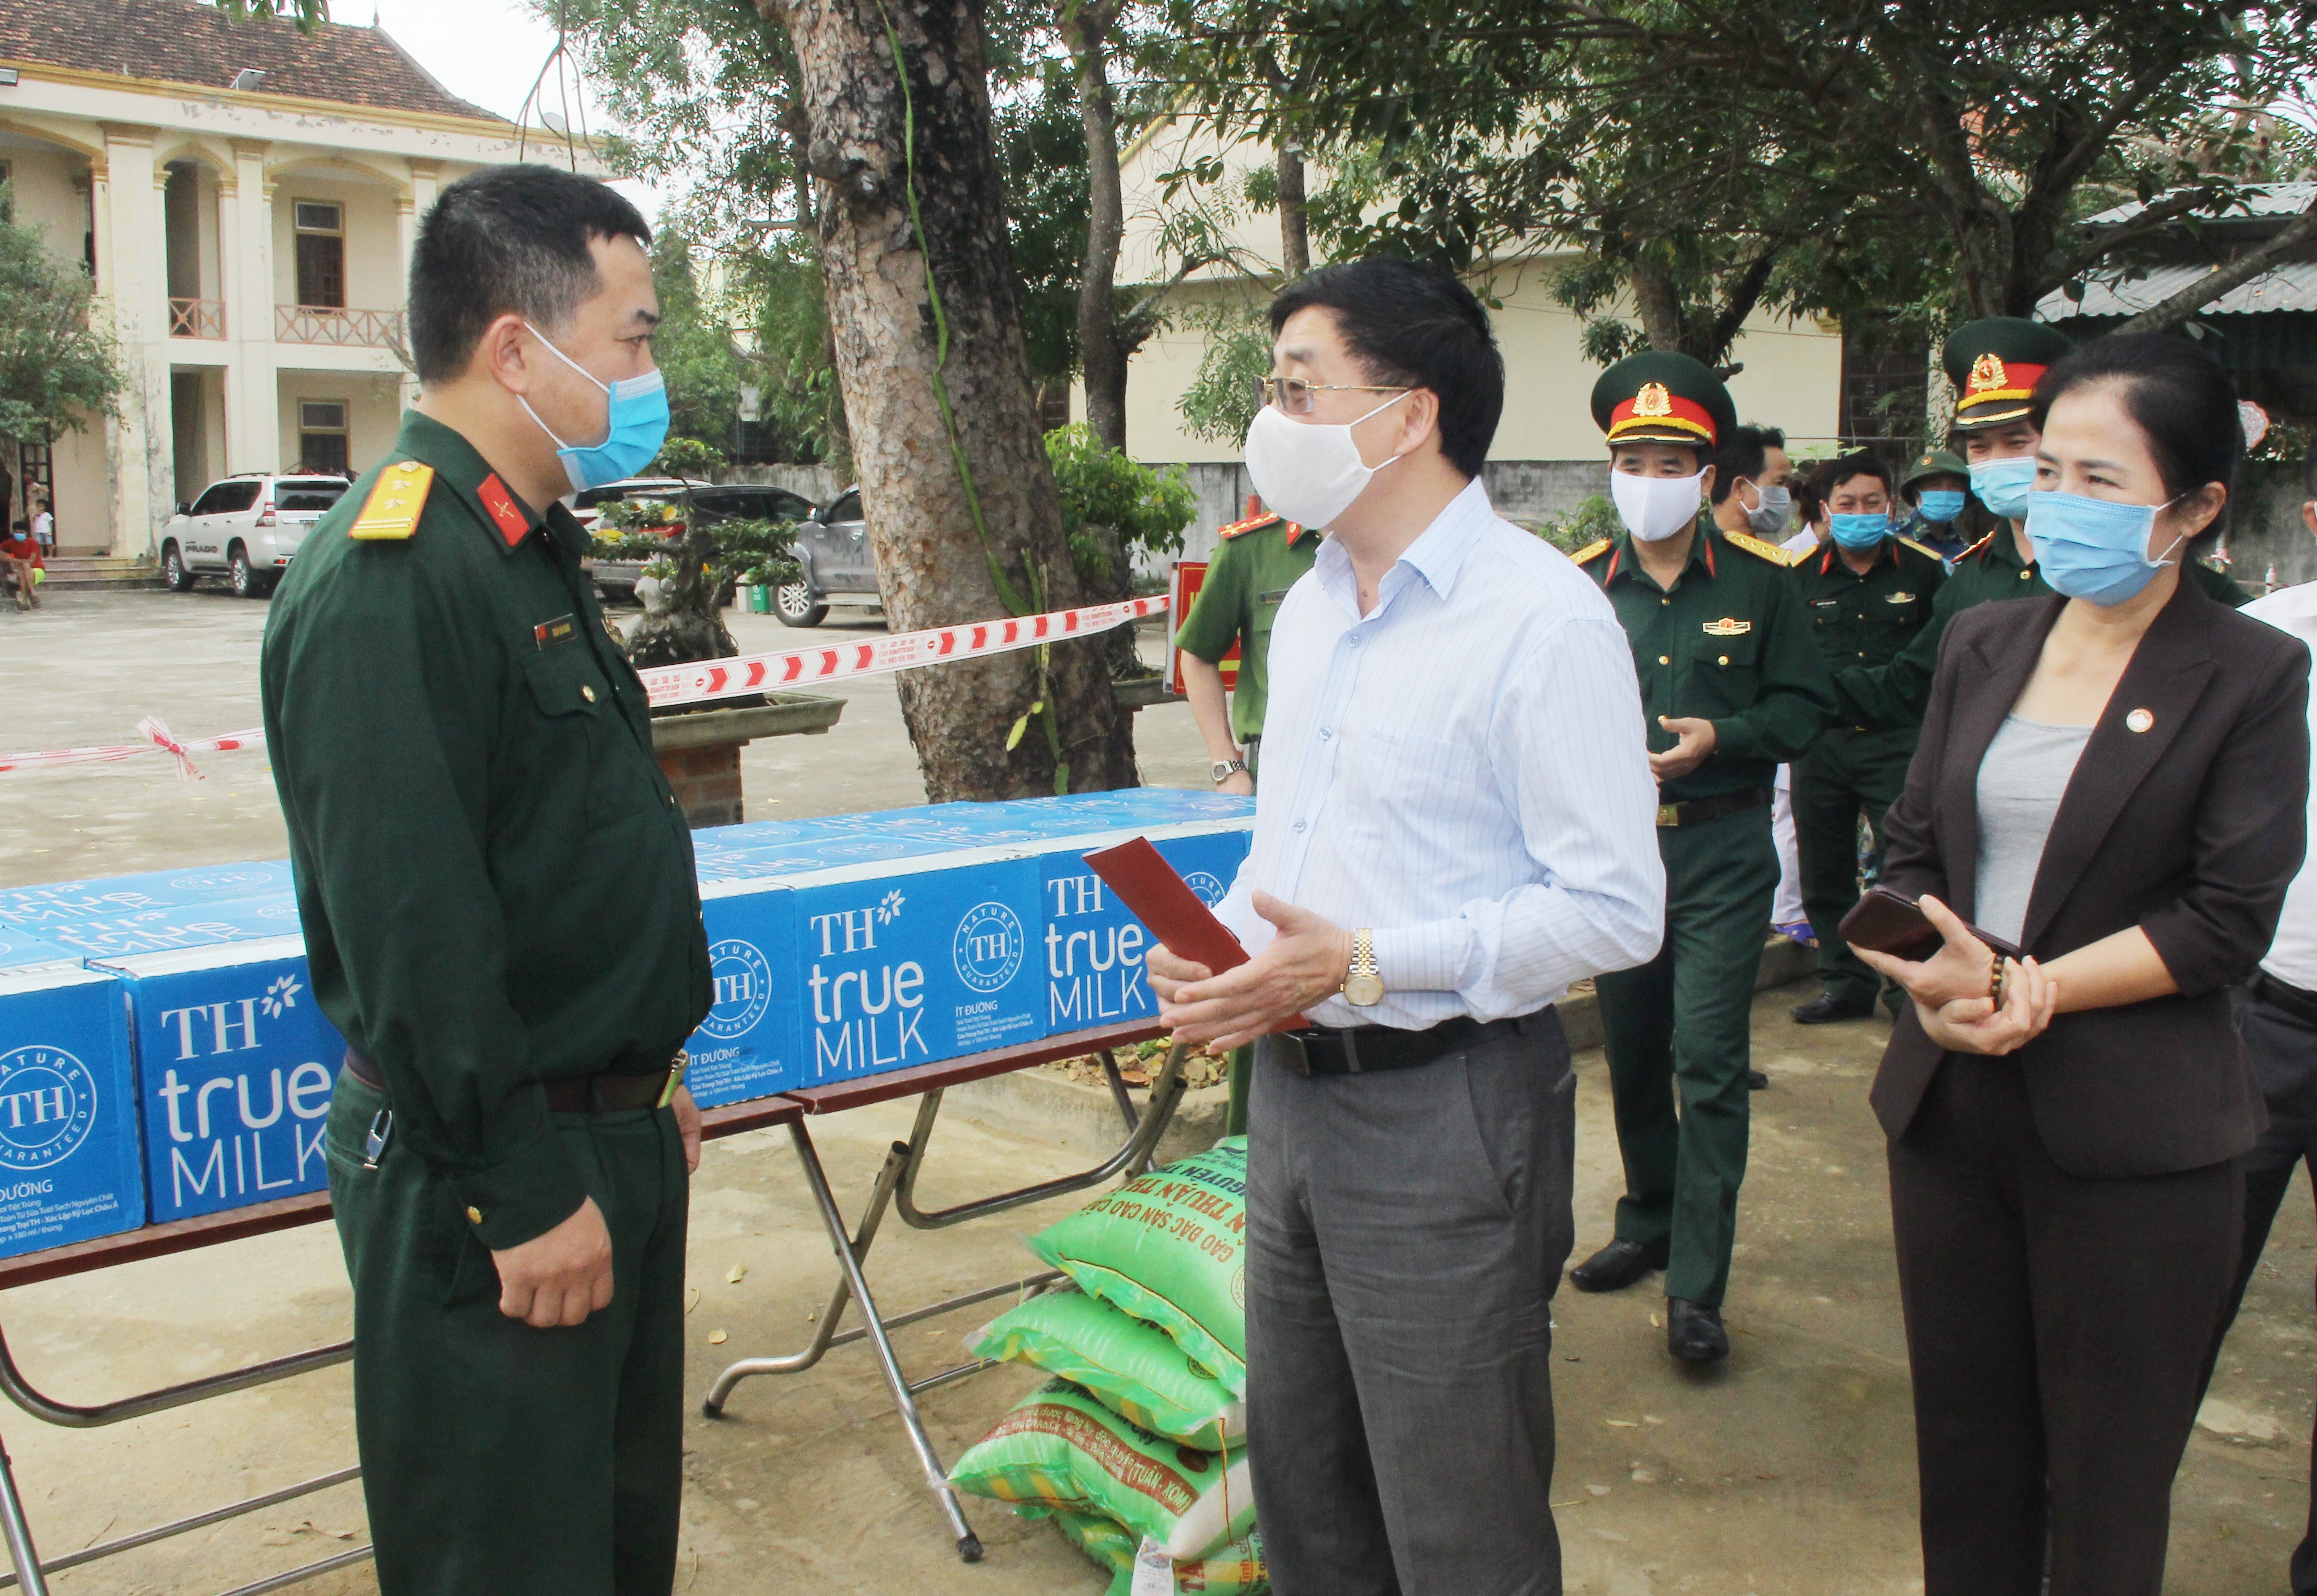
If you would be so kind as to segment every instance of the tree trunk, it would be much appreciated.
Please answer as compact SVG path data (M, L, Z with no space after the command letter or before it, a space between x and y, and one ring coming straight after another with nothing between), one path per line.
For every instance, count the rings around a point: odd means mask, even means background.
M812 173L823 184L815 211L841 390L886 613L896 629L908 630L1074 606L1083 601L1033 408L1004 215L1004 191L991 141L980 0L801 0L782 8L801 67ZM1131 718L1116 706L1095 640L1054 645L1042 672L1036 650L901 673L899 696L930 798L941 802L1103 789L1136 784ZM915 188L926 247L913 221L906 119L915 119ZM1007 730L1027 713L1028 730L1009 753Z
M1123 229L1123 184L1118 157L1113 97L1106 69L1106 35L1114 13L1102 0L1085 0L1064 28L1076 68L1076 85L1087 151L1089 190L1089 218L1078 310L1078 326L1088 426L1107 448L1123 451L1126 445L1125 397L1131 351L1120 325L1114 296L1115 272Z
M1278 204L1282 235L1282 279L1291 282L1310 271L1310 259L1304 166L1301 146L1292 142L1283 142L1278 149L1276 168Z
M1652 350L1684 353L1684 329L1677 290L1668 275L1639 265L1632 270L1632 286L1645 338Z

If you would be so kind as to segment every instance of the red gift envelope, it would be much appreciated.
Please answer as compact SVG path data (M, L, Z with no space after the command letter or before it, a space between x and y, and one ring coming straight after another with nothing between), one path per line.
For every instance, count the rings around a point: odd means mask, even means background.
M1170 952L1199 963L1217 975L1246 962L1249 956L1233 934L1219 920L1186 883L1146 838L1139 837L1124 844L1083 856L1087 864ZM1275 1029L1301 1028L1310 1022L1299 1015Z

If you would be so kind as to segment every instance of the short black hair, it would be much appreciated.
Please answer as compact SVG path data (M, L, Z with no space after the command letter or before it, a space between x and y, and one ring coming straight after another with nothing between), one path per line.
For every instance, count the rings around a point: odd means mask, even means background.
M1275 338L1291 316L1309 307L1330 310L1349 351L1376 383L1428 390L1437 400L1443 453L1452 466L1470 479L1481 475L1502 413L1505 368L1485 309L1460 279L1438 265L1396 257L1374 256L1319 267L1284 287L1270 305L1269 320Z
M2229 494L2218 516L2190 543L2190 558L2207 552L2225 529L2244 450L2244 433L2235 383L2214 355L2185 337L2164 334L2111 334L2083 345L2050 367L2036 385L2028 418L2040 434L2053 402L2075 388L2109 381L2121 386L2123 407L2143 435L2169 498L2174 498L2217 481Z
M2313 499L2317 499L2317 434L2313 434L2312 442L2304 455L2300 469L2301 481L2306 494Z
M559 327L601 286L591 252L592 240L628 237L649 247L651 230L633 204L599 181L541 164L521 164L487 167L447 186L422 222L413 252L407 303L411 354L420 382L452 381L465 371L483 332L501 315L516 312L543 329Z
M1859 476L1873 476L1882 483L1887 494L1896 497L1895 474L1888 463L1872 452L1861 451L1835 459L1820 468L1814 481L1821 498L1829 498L1843 484Z
M1733 428L1729 437L1711 458L1715 470L1711 502L1718 505L1727 498L1738 479L1757 480L1766 465L1768 448L1785 448L1785 438L1782 429L1745 424Z

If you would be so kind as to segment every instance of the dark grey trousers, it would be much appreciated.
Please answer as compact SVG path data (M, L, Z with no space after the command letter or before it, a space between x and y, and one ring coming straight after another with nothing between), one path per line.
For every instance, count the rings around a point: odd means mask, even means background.
M1559 1017L1549 1009L1528 1018L1524 1031L1412 1070L1347 1076L1298 1077L1260 1043L1251 1106L1247 1284L1249 1457L1271 1577L1277 1596L1560 1596L1561 1549L1549 1503L1554 1450L1549 1304L1572 1243L1573 1076Z

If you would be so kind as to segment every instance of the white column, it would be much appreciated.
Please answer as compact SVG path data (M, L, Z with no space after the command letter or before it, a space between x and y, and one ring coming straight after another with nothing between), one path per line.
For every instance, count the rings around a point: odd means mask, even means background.
M438 200L441 183L441 162L432 159L413 157L407 161L411 181L411 192L401 210L402 275L395 308L407 311L409 270L414 253L417 229ZM401 375L399 395L401 407L406 409L419 398L419 387L415 374L405 371ZM409 347L408 331L406 319L405 347Z
M234 139L236 201L229 243L220 240L231 260L227 271L227 330L232 355L226 383L228 471L274 471L279 468L280 435L274 335L276 316L273 282L272 191L264 170L267 142Z
M165 239L160 174L153 159L153 129L107 122L103 127L106 171L97 184L99 290L109 305L125 377L119 423L108 430L112 494L112 551L130 557L151 553L157 520L172 507L166 499L172 473Z

